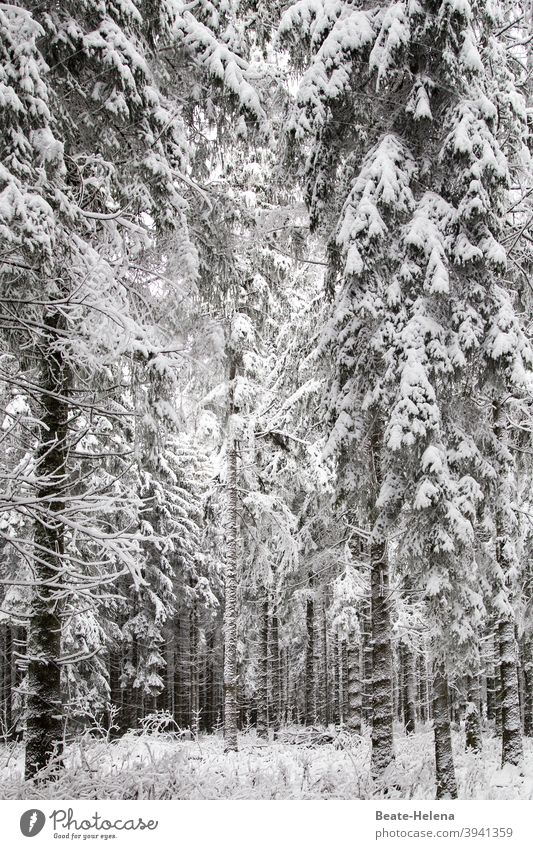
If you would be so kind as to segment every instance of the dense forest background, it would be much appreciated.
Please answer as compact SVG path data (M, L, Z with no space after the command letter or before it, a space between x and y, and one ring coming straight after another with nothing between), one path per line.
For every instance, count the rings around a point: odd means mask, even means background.
M221 771L251 738L265 751L279 744L360 754L365 783L348 783L345 796L402 794L397 753L431 735L429 793L452 799L459 793L455 764L465 748L475 759L497 749L499 765L523 777L533 770L533 393L531 121L531 11L527 3L489 0L311 0L256 2L245 0L37 0L0 4L0 546L0 735L7 758L2 777L24 767L17 793L59 781L79 740L172 735L173 747L222 737Z

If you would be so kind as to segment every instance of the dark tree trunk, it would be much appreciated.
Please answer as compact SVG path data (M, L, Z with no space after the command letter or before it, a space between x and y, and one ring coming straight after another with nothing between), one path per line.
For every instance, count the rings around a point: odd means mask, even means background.
M514 565L509 555L509 546L515 532L508 515L503 506L503 497L508 498L508 492L497 491L496 496L495 527L496 532L495 557L501 577L496 580L496 591L506 594L507 612L498 622L498 639L501 698L502 764L518 765L523 760L523 752L517 667L518 663L513 606L512 577ZM500 457L507 451L508 434L506 428L506 419L502 406L498 401L493 406L494 436L500 450ZM510 473L503 460L502 467L497 470L502 478Z
M205 729L208 733L212 733L216 724L216 706L215 683L215 644L213 631L208 637L206 660L206 685L205 708Z
M419 658L418 668L419 686L419 714L421 722L425 722L429 721L431 717L430 706L430 701L428 681L428 675L426 659L422 654Z
M402 710L404 726L406 735L414 734L416 726L415 681L415 662L413 652L410 646L401 643L400 652L402 676L401 675L402 697Z
M531 640L526 638L524 641L523 652L523 667L524 689L524 735L528 737L533 737L533 653Z
M481 722L480 709L480 680L478 675L474 676L468 676L467 681L467 702L465 719L466 735L465 744L467 749L475 751L481 751L482 747Z
M332 691L333 695L333 722L336 726L340 721L340 713L339 709L340 703L339 685L340 677L339 661L338 640L338 636L334 633L332 636L332 656L331 660L332 672L332 681L333 687Z
M372 655L373 651L372 646L371 605L370 600L365 605L362 619L363 633L363 668L362 691L362 718L368 727L372 721Z
M124 688L123 697L123 713L125 730L136 729L141 715L141 699L140 688L134 686L134 676L130 681L128 686ZM129 649L129 655L132 668L135 674L138 667L139 657L139 649L137 639L133 635Z
M435 752L437 799L457 799L457 788L455 774L451 735L449 700L448 679L445 664L441 661L436 661L434 665L433 684L433 720Z
M392 658L389 595L390 591L386 543L382 541L371 544L371 555L372 641L373 645L372 662L372 772L375 777L379 777L394 758L393 741Z
M13 650L12 629L10 624L6 623L2 628L3 638L2 679L2 698L3 726L2 731L5 742L11 740L14 735L12 702L13 688Z
M33 563L35 586L31 606L28 640L28 690L26 699L25 774L28 780L47 764L52 755L59 755L62 750L62 704L60 666L61 636L61 604L58 593L64 562L64 527L62 516L67 488L68 388L68 377L60 347L60 336L65 322L58 313L45 315L46 333L43 337L41 350L43 357L41 379L42 433L37 455L36 473L38 480L37 498L41 508L34 525L34 558Z
M329 673L328 650L327 617L327 604L325 594L320 608L319 637L320 654L319 673L318 704L318 712L321 720L326 726L329 722L330 717L329 694L329 683L328 679Z
M123 657L122 652L119 647L110 651L109 660L109 672L110 702L112 707L116 709L116 713L113 724L118 727L111 729L111 737L118 736L128 730L124 727L123 704L123 692L120 679Z
M306 633L307 637L305 663L305 723L308 725L313 725L316 719L314 657L315 652L314 637L315 626L314 615L314 602L311 596L306 603ZM313 585L312 575L309 579L309 588L312 589Z
M494 669L494 660L493 658L487 663L486 678L486 717L488 722L496 722L496 709L497 687Z
M191 671L190 675L191 685L191 729L193 734L197 737L200 729L200 704L199 700L200 690L200 659L198 647L198 629L197 620L196 603L193 602L190 618L190 636L189 640L190 650L190 659Z
M342 666L342 718L343 724L348 722L347 721L349 709L348 705L349 695L348 697L349 689L349 676L348 653L347 641L343 639L341 648Z

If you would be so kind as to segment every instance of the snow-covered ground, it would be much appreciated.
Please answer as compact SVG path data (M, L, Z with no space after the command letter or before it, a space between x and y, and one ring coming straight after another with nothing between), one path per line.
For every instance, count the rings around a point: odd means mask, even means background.
M66 767L57 771L55 780L36 786L22 779L22 748L18 743L0 747L0 797L6 799L54 798L63 799L341 799L395 798L430 799L435 797L432 732L427 728L410 737L396 736L396 764L385 777L384 786L373 785L369 774L370 744L368 738L356 738L342 732L335 742L313 747L276 741L265 744L252 731L240 736L238 753L224 753L222 738L216 735L203 735L196 741L183 741L166 734L129 734L113 743L91 738L81 738L69 746ZM478 755L464 752L464 735L458 731L453 737L460 799L533 799L533 739L524 740L526 754L523 770L500 767L500 740L485 735L483 753Z

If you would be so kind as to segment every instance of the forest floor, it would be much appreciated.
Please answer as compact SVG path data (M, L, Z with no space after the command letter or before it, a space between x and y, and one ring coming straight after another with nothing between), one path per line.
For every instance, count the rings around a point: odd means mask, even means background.
M379 787L370 778L370 742L368 736L360 737L341 732L333 742L313 746L278 740L265 743L252 731L240 735L238 753L224 753L223 739L217 735L200 735L197 740L181 740L170 734L128 734L116 741L110 742L88 736L81 737L67 748L65 766L52 768L49 781L37 785L23 780L23 748L15 743L0 746L0 799L367 799L376 798L435 799L433 740L430 727L426 726L408 739L399 732L395 740L396 760ZM485 734L483 753L464 752L464 733L454 732L454 749L459 795L461 799L533 799L533 739L525 739L525 761L523 770L512 767L500 768L500 740Z

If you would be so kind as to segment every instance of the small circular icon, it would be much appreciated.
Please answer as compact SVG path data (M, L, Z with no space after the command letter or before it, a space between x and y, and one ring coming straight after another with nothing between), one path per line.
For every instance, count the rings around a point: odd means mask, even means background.
M46 821L45 815L41 810L35 809L30 809L22 814L20 821L20 829L23 835L27 837L33 837L40 833L44 826Z

